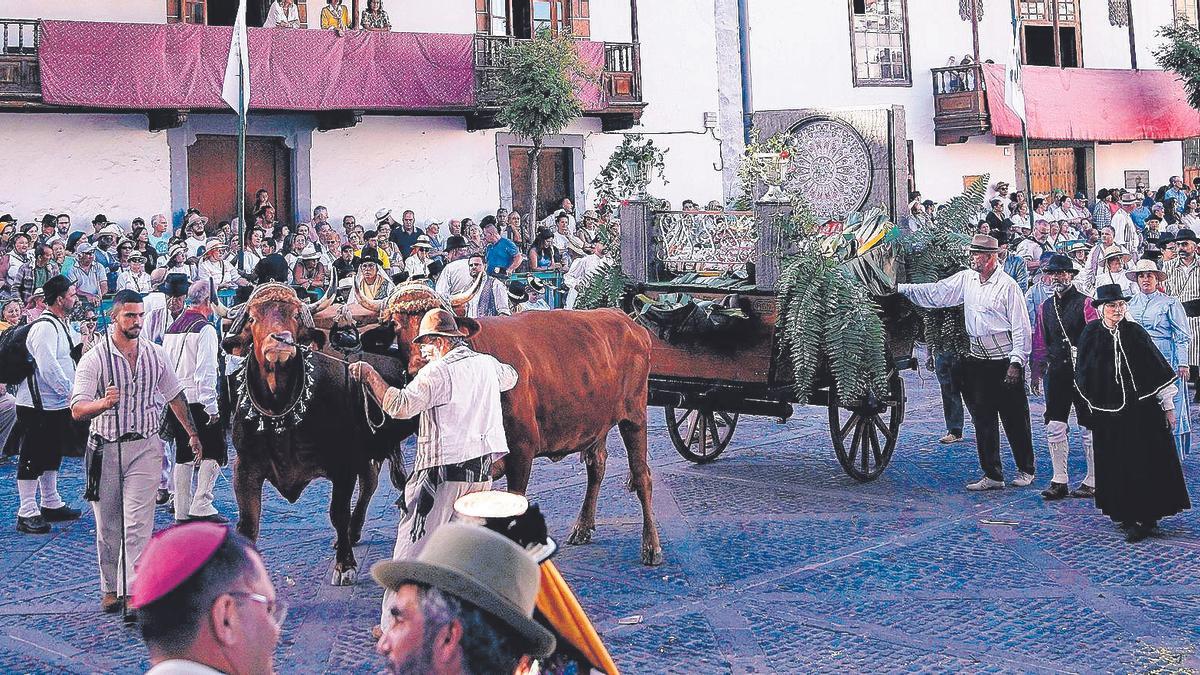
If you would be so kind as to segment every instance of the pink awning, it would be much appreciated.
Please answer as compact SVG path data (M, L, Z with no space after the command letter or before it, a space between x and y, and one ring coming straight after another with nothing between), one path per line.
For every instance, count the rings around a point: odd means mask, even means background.
M313 111L340 109L408 110L468 108L474 104L473 35L350 31L340 38L333 31L249 28L251 109ZM231 27L173 24L168 25L43 20L39 57L43 99L48 104L94 108L149 109L227 109L220 95L232 33Z
M1159 70L1117 70L1024 66L1021 70L1027 114L1028 134L1031 139L1046 140L1115 142L1180 140L1200 136L1200 113L1188 104L1185 91L1173 73ZM1020 119L1005 104L1005 66L1001 64L983 64L987 99L993 134L997 137L1020 138L1022 134Z

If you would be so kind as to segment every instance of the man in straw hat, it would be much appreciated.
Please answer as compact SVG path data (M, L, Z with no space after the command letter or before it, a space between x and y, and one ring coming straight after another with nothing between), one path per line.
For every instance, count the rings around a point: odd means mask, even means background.
M529 673L532 659L544 658L553 652L556 642L553 634L532 618L542 573L532 555L502 535L480 526L455 523L447 525L432 534L416 559L375 563L371 574L387 593L383 631L375 649L386 658L389 673L435 673L447 675L474 673Z
M188 523L161 531L148 543L132 588L131 605L138 613L141 634L153 663L148 675L198 675L218 673L243 673L251 675L268 675L274 672L274 656L288 608L286 603L278 599L261 557L251 543L231 529L212 523Z
M430 253L432 246L429 237L424 234L420 234L412 245L410 254L404 261L403 266L408 275L408 279L423 279L429 276Z
M480 328L474 319L456 317L446 309L431 309L422 317L417 336L412 340L427 363L403 389L392 388L368 363L361 361L350 366L350 376L364 383L385 412L393 418L406 419L420 415L416 454L412 474L405 490L404 516L400 522L393 557L398 560L412 557L427 535L452 519L454 501L464 494L491 488L492 463L509 453L503 423L500 394L515 387L518 377L515 369L491 356L473 351L467 342Z
M196 268L196 280L207 282L211 281L213 289L224 289L239 286L249 285L248 281L240 276L235 266L224 258L228 252L228 247L221 239L214 237L208 239L202 253L202 258Z
M1031 362L1031 389L1038 394L1044 382L1046 407L1044 418L1048 447L1054 471L1049 487L1041 493L1045 500L1059 500L1069 495L1075 497L1093 497L1095 487L1092 436L1089 426L1089 409L1074 388L1074 367L1079 336L1087 322L1098 318L1094 308L1072 282L1079 271L1068 257L1056 254L1043 267L1044 275L1050 278L1053 294L1038 306L1034 323ZM1069 492L1069 480L1067 464L1069 451L1068 420L1073 405L1080 425L1084 427L1083 446L1088 472L1079 487Z
M128 289L141 294L151 293L152 287L151 275L145 271L146 258L142 253L135 251L128 257L129 268L120 272L117 279L116 291Z
M942 308L964 305L965 323L970 342L970 353L960 364L961 388L975 427L980 463L985 476L966 486L970 490L991 490L1005 487L1000 452L999 426L1002 422L1019 471L1011 485L1025 487L1033 483L1035 471L1028 401L1025 394L1023 372L1031 347L1031 328L1023 294L1013 279L999 269L997 239L977 233L970 244L971 267L939 282L920 284L900 284L897 290L921 307Z
M1186 393L1186 383L1189 373L1188 359L1189 347L1196 336L1191 332L1185 311L1179 300L1163 292L1162 285L1167 276L1153 260L1141 259L1126 275L1138 285L1128 305L1128 317L1143 327L1163 356L1178 375L1175 405L1177 422L1174 432L1176 446L1181 458L1190 451L1190 410Z
M1192 229L1182 228L1175 233L1176 257L1164 263L1163 270L1167 275L1166 283L1166 293L1179 300L1188 318L1189 333L1194 336L1200 335L1200 263L1197 259L1197 247L1200 242ZM1200 367L1200 340L1193 339L1189 345L1187 362L1191 370ZM1195 379L1197 370L1192 370L1190 377ZM1196 393L1196 400L1200 401L1200 387Z

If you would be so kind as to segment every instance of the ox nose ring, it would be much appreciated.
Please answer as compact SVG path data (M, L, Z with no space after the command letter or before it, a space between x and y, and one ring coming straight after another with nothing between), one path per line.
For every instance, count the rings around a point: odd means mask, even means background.
M280 343L292 346L299 346L291 337L289 333L272 333L269 337Z

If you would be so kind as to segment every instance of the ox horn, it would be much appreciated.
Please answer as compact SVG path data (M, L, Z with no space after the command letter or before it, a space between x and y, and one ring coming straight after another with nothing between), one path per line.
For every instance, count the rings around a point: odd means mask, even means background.
M484 282L489 277L486 273L481 271L480 275L475 279L470 288L449 298L452 310L457 310L464 307L478 294L482 287Z
M316 314L331 306L336 297L337 285L337 275L336 271L331 269L329 277L330 281L321 299L315 302L307 304L310 313Z

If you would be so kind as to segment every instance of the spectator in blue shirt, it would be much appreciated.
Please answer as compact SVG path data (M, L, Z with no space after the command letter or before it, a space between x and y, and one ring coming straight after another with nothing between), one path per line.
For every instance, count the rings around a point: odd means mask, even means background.
M484 227L482 234L483 241L486 247L486 257L487 273L492 276L506 278L518 269L524 259L515 243L499 234L497 227L494 222Z
M1165 194L1165 198L1175 198L1175 209L1182 216L1188 195L1183 180L1178 176L1172 176L1170 179L1170 187Z

